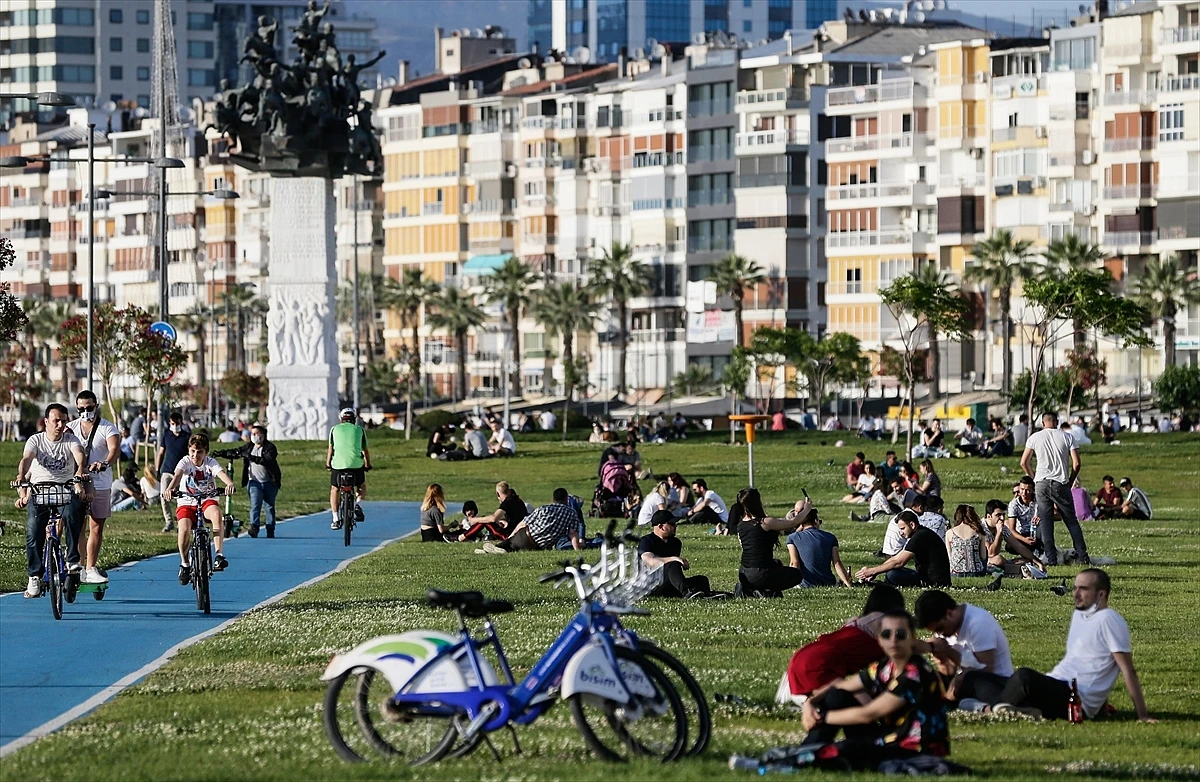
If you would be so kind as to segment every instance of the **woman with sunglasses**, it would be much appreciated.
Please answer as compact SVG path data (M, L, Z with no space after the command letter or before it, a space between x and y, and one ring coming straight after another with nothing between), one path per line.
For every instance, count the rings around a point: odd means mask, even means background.
M816 753L816 765L848 770L873 770L886 760L910 758L918 754L945 756L950 753L944 687L936 672L917 650L913 619L907 611L899 610L884 614L877 637L886 656L809 699L803 706L803 725L809 732L803 743L823 745ZM834 742L839 732L843 732L844 739Z

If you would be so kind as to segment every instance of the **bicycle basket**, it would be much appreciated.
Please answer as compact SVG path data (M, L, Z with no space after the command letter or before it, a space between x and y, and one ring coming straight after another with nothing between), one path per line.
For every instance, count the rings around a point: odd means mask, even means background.
M35 505L42 507L62 507L71 503L75 497L74 485L63 485L55 483L46 484L35 484L32 489L33 501Z
M649 569L641 568L634 576L614 585L606 591L609 604L632 605L639 601L659 587L663 580L662 566Z

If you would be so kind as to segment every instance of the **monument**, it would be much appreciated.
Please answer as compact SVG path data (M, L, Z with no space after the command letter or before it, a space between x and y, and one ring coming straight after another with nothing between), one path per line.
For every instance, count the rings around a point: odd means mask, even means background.
M372 129L372 104L362 100L357 79L362 70L377 62L385 52L360 65L351 54L343 64L331 23L321 23L329 8L310 0L293 30L298 56L291 65L279 61L275 40L279 25L272 17L259 16L257 30L244 42L242 62L249 62L256 75L251 83L235 90L223 79L216 106L215 127L230 140L231 158L242 166L271 174L269 229L271 248L268 268L269 422L274 440L323 439L337 419L339 365L336 341L335 298L336 276L334 230L336 212L331 180L347 175L379 176L382 171L381 147Z

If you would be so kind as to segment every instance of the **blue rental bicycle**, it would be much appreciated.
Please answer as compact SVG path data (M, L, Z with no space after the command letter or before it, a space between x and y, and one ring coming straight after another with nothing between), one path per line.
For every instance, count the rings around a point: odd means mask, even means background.
M510 602L486 599L480 592L428 591L428 604L457 612L457 635L426 630L376 638L332 659L322 679L328 683L323 717L327 735L340 757L355 763L371 751L418 767L449 755L464 756L486 742L496 759L501 757L488 735L505 727L511 732L517 754L521 753L514 726L531 724L560 700L569 701L575 725L594 752L608 761L650 756L666 762L677 759L687 744L687 723L680 698L670 681L653 662L630 647L618 644L607 630L607 616L637 610L588 595L573 618L520 683L516 682L490 616L514 610ZM562 570L542 577L543 582L580 578L580 569L568 564ZM467 620L482 619L482 634L473 635ZM502 679L483 652L490 649L498 663ZM647 592L655 587L652 575L642 581ZM349 693L349 705L343 705L343 691Z
M75 490L80 481L77 477L65 482L11 482L10 487L30 489L30 501L38 508L47 510L44 535L45 539L42 560L42 594L49 594L53 618L61 621L65 601L73 604L79 587L79 574L68 572L60 539L60 508L71 503L75 497Z

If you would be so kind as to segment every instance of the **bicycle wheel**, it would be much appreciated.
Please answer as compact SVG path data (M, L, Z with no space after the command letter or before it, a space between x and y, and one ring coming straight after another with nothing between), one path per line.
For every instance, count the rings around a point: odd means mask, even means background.
M351 545L352 529L354 525L354 499L352 493L345 493L342 500L341 507L341 514L344 539L344 545L347 547Z
M356 681L353 702L356 721L362 735L373 749L385 758L402 760L412 766L420 766L439 760L449 752L459 735L453 717L442 715L426 715L411 709L396 708L391 702L394 693L386 677L371 669L363 669Z
M654 644L643 640L638 648L641 653L655 662L675 687L681 698L688 722L688 734L690 743L683 754L687 756L699 756L707 747L711 738L711 711L704 692L687 667L673 655Z
M47 570L50 601L53 615L56 620L61 620L63 615L64 585L62 573L63 569L61 558L61 551L55 545L47 545L44 566Z
M633 757L656 757L667 763L677 759L685 748L687 741L687 719L680 697L669 680L655 664L634 650L617 646L614 651L622 671L641 670L654 688L654 696L636 696L638 714L634 718L624 705L596 696L578 693L570 697L572 715L578 729L591 749L602 759L621 763Z
M211 551L206 541L203 545L193 545L192 566L197 608L207 615L211 610L210 588L211 562Z

